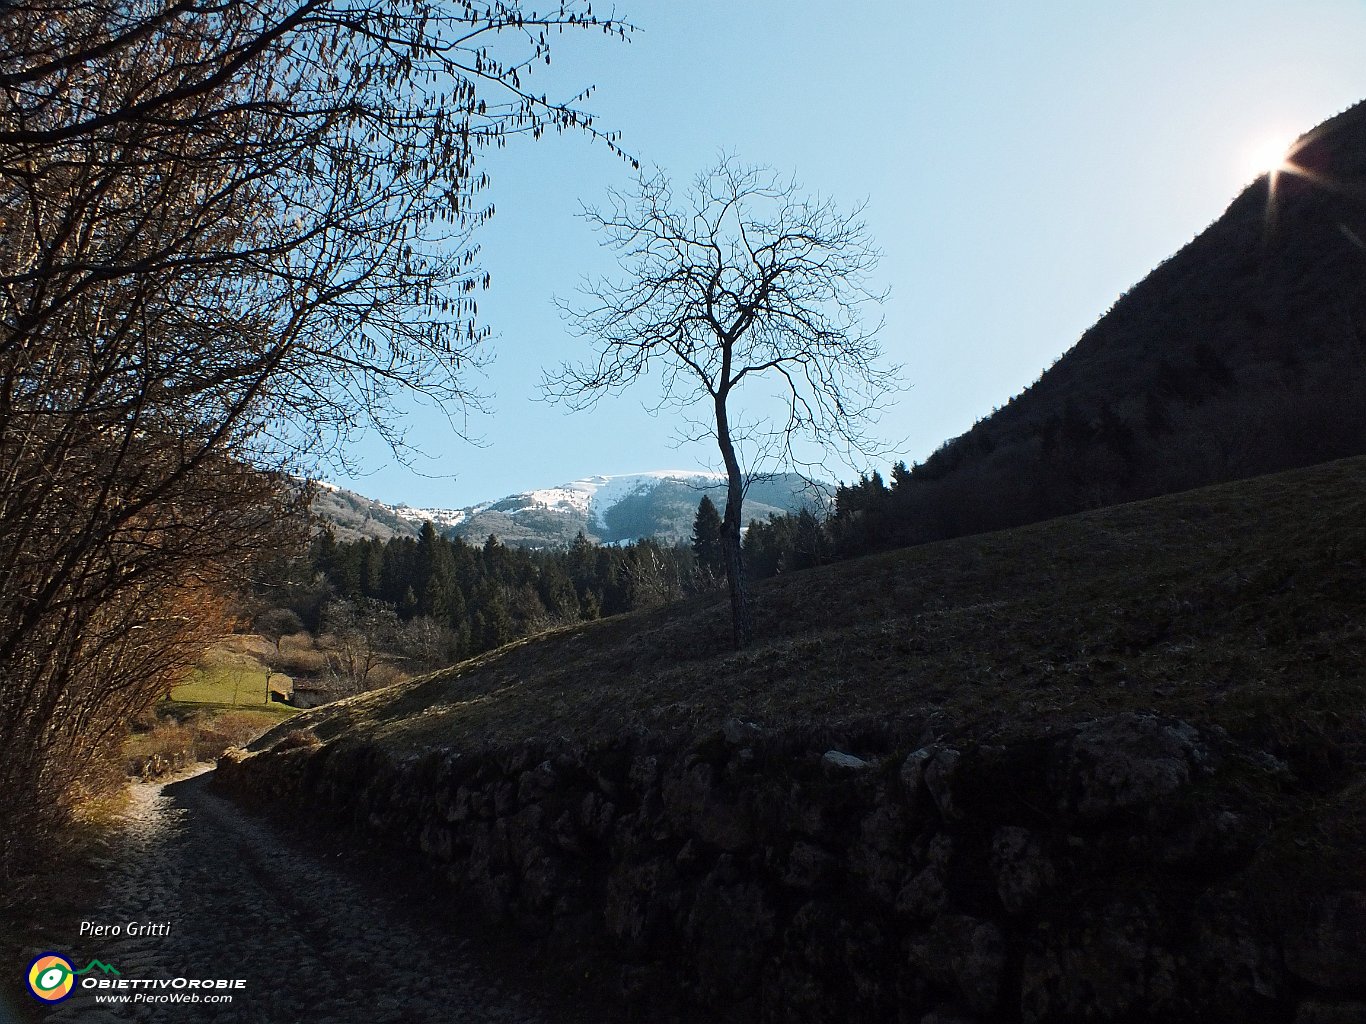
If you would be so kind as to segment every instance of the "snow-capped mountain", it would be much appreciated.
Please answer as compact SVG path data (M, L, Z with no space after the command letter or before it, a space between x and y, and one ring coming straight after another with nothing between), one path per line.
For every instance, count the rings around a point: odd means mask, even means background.
M589 477L462 508L417 508L383 503L332 485L322 485L314 507L318 514L332 522L338 538L416 536L425 522L431 522L440 533L482 543L491 533L504 543L536 547L569 544L580 531L595 542L617 543L651 536L667 541L689 537L699 501L707 493L719 508L724 504L726 483L723 474L692 471L655 471L644 473ZM744 508L744 521L808 507L816 508L829 501L831 490L825 484L816 489L797 474L781 474L751 485Z

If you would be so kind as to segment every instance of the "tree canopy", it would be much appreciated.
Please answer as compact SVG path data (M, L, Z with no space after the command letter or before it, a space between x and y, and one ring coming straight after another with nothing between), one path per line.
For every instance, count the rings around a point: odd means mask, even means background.
M443 404L456 420L477 399L466 383L484 336L474 296L490 282L477 263L476 230L492 215L478 153L515 136L578 130L618 149L581 108L582 95L557 102L531 90L532 69L550 60L550 38L562 30L626 33L627 27L571 1L538 15L513 2L401 0L248 0L232 3L18 0L0 6L0 789L6 793L0 835L18 836L17 820L58 811L92 762L113 750L130 716L161 694L218 627L213 611L259 555L298 535L308 497L287 476L338 447L357 427L374 427L401 449L394 397L417 392Z

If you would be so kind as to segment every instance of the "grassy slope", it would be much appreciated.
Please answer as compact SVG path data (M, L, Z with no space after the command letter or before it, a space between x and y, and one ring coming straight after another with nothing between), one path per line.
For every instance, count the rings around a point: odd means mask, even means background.
M171 700L189 703L207 703L259 707L266 706L266 660L271 648L270 642L261 637L252 635L233 635L206 653L204 660L182 684L172 689ZM286 695L291 692L292 678L280 672L272 672L270 679L270 689Z
M855 561L771 580L754 589L757 645L741 654L729 649L725 597L609 620L526 640L442 672L297 716L283 729L311 726L324 740L343 735L404 750L559 736L587 739L633 725L707 729L734 715L768 725L813 724L859 733L868 723L986 732L1117 709L1151 709L1229 728L1276 750L1309 749L1358 769L1366 759L1359 743L1366 705L1366 459L1355 459Z

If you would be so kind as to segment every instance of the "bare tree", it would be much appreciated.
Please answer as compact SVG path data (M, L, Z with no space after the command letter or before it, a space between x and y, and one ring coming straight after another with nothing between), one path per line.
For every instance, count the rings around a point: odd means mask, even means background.
M400 628L394 608L381 603L367 600L357 602L333 601L325 614L323 626L327 647L327 675L333 690L348 695L363 692L371 687L371 675L380 664L383 652L391 650L399 639Z
M276 607L268 609L256 617L252 625L256 632L273 643L277 660L281 653L282 640L286 637L302 632L304 627L299 615L290 608Z
M739 447L747 440L756 450L752 463L766 457L790 466L811 466L801 447L807 441L848 456L874 452L870 431L885 395L897 384L898 369L880 366L882 354L875 337L881 325L863 326L862 310L884 298L867 285L878 258L858 209L843 213L830 199L804 197L795 182L724 156L717 166L697 178L690 192L677 202L665 176L640 177L631 193L612 192L608 209L588 208L585 215L617 253L623 279L589 281L584 304L562 304L562 309L581 332L599 341L597 359L564 367L545 381L550 394L580 409L658 369L663 387L662 405L708 407L706 431L718 445L728 482L722 537L736 645L744 648L753 638L743 571L741 539L743 495L749 479ZM734 398L742 385L766 381L770 392L758 395L761 414L747 429L739 426ZM778 401L776 414L762 415L763 400Z
M492 213L477 153L516 136L580 130L616 148L573 100L558 102L531 91L530 72L550 59L550 37L564 29L624 33L625 27L570 1L541 16L504 0L242 0L225 4L178 0L16 0L0 4L0 792L0 836L21 836L17 823L58 811L95 758L208 640L207 595L241 584L254 559L297 536L308 497L283 484L360 427L373 426L401 448L393 397L420 394L460 415L473 402L465 372L481 353L475 294L489 282L477 264L474 232Z

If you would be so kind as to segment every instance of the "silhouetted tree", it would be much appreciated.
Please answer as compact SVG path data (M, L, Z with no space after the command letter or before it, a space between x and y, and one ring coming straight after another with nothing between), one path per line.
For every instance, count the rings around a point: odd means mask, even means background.
M793 554L792 569L811 568L825 563L829 556L829 544L822 526L810 510L804 508L797 514L793 540Z
M754 520L750 523L744 539L744 546L746 570L757 580L785 572L791 563L794 549L795 516L770 514L766 521Z
M721 517L710 497L705 494L701 500L694 520L691 543L699 570L705 574L721 574L724 570L725 562L721 539L722 527Z
M625 278L586 284L586 305L562 307L583 332L601 342L597 360L566 366L546 381L550 393L582 408L660 368L664 404L708 406L704 430L717 444L729 483L721 533L736 645L746 647L753 635L742 564L741 521L743 495L755 467L742 464L741 443L753 445L753 458L805 465L797 450L800 440L868 455L873 447L868 430L897 371L883 368L875 331L862 326L862 307L883 297L869 290L866 280L879 258L858 211L843 213L828 199L802 197L795 183L727 158L697 178L690 193L678 203L665 176L640 177L632 194L612 193L609 210L590 209L586 215L618 253ZM734 399L742 385L760 379L781 395L781 412L741 430Z

